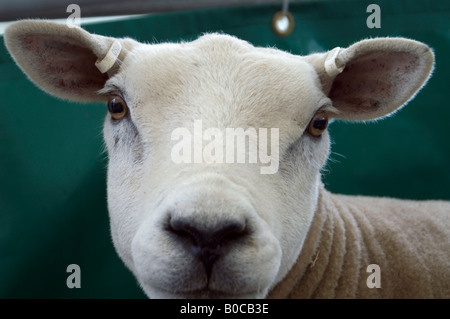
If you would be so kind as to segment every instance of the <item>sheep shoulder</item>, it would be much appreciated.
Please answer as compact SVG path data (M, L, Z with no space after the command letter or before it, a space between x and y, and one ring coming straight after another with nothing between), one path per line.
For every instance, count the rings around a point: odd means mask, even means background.
M450 298L450 236L448 232L450 228L450 203L443 201L419 201L384 198L332 194L321 187L316 212L309 232L296 263L289 273L270 293L268 297L315 298ZM380 287L369 287L368 282L374 271L367 267L374 264L379 266Z

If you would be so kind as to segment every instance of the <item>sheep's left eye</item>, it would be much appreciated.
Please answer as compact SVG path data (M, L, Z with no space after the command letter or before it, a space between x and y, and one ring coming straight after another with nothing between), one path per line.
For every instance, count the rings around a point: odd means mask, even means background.
M318 137L326 130L328 123L328 118L322 115L315 115L310 122L308 128L308 132L313 136Z
M120 97L118 96L111 96L108 101L108 110L114 120L118 120L124 118L128 111L128 109L126 102Z

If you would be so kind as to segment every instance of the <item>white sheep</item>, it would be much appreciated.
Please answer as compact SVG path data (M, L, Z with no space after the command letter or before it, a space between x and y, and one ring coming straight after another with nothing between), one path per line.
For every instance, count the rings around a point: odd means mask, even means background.
M264 298L357 298L450 297L449 249L450 203L442 201L414 201L330 194L322 185L320 172L329 154L328 119L371 120L392 114L408 101L426 82L433 68L434 56L430 48L419 42L401 38L381 38L360 41L347 48L337 48L325 53L297 56L274 49L256 47L235 37L219 34L207 34L190 43L143 44L130 39L118 39L91 34L81 29L44 21L21 21L9 26L5 34L5 42L15 61L35 84L55 96L76 101L108 101L109 113L104 122L104 136L109 156L107 188L112 237L116 250L150 298ZM258 157L237 145L221 144L219 138L227 128L242 129L244 137L266 147L266 153L259 151ZM249 156L244 163L218 162L221 146L225 149L223 156L231 151ZM173 159L174 148L189 153L191 147L201 151L177 161ZM279 161L272 172L261 173L260 168L268 165L261 155L270 155L270 161ZM184 140L173 132L192 132L191 138ZM194 127L199 120L203 126L200 131ZM264 143L271 136L275 143Z

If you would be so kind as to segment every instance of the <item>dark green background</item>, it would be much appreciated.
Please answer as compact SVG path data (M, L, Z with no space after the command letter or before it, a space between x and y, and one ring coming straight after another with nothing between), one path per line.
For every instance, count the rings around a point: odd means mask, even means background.
M106 109L104 105L67 103L47 95L31 84L11 60L4 46L0 43L0 298L144 298L135 280L116 255L110 239L105 190L106 155L103 151L101 128ZM336 122L331 125L330 130L334 142L332 160L328 163L324 177L327 188L335 192L419 199L450 199L449 183L450 133L449 77L450 69L450 1L308 1L289 6L296 23L294 32L284 39L271 31L271 18L282 4L198 10L148 16L124 21L103 23L85 26L88 31L111 36L129 36L148 43L195 38L203 32L220 31L234 35L260 46L274 46L298 54L329 50L336 46L344 47L363 38L378 36L403 36L423 41L435 49L436 67L433 77L415 99L393 117L374 123L355 124ZM66 285L66 267L73 262L81 267L81 289L68 289ZM381 29L370 29L366 26L367 6L376 2L381 8Z

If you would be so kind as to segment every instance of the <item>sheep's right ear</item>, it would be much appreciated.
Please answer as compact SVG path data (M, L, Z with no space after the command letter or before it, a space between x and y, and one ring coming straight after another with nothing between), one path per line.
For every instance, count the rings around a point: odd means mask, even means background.
M118 39L92 34L78 27L53 22L36 20L26 20L11 24L5 31L5 44L15 61L32 82L50 94L63 98L76 101L88 101L105 100L105 98L96 92L103 88L107 79L118 70L118 61L122 61L127 53L137 42L130 39Z
M414 97L430 76L434 65L434 53L425 43L403 38L376 38L359 41L347 48L336 48L328 52L315 54L305 57L315 69L319 77L323 91L332 101L334 108L339 111L329 115L332 117L348 120L364 121L383 117L393 113Z

